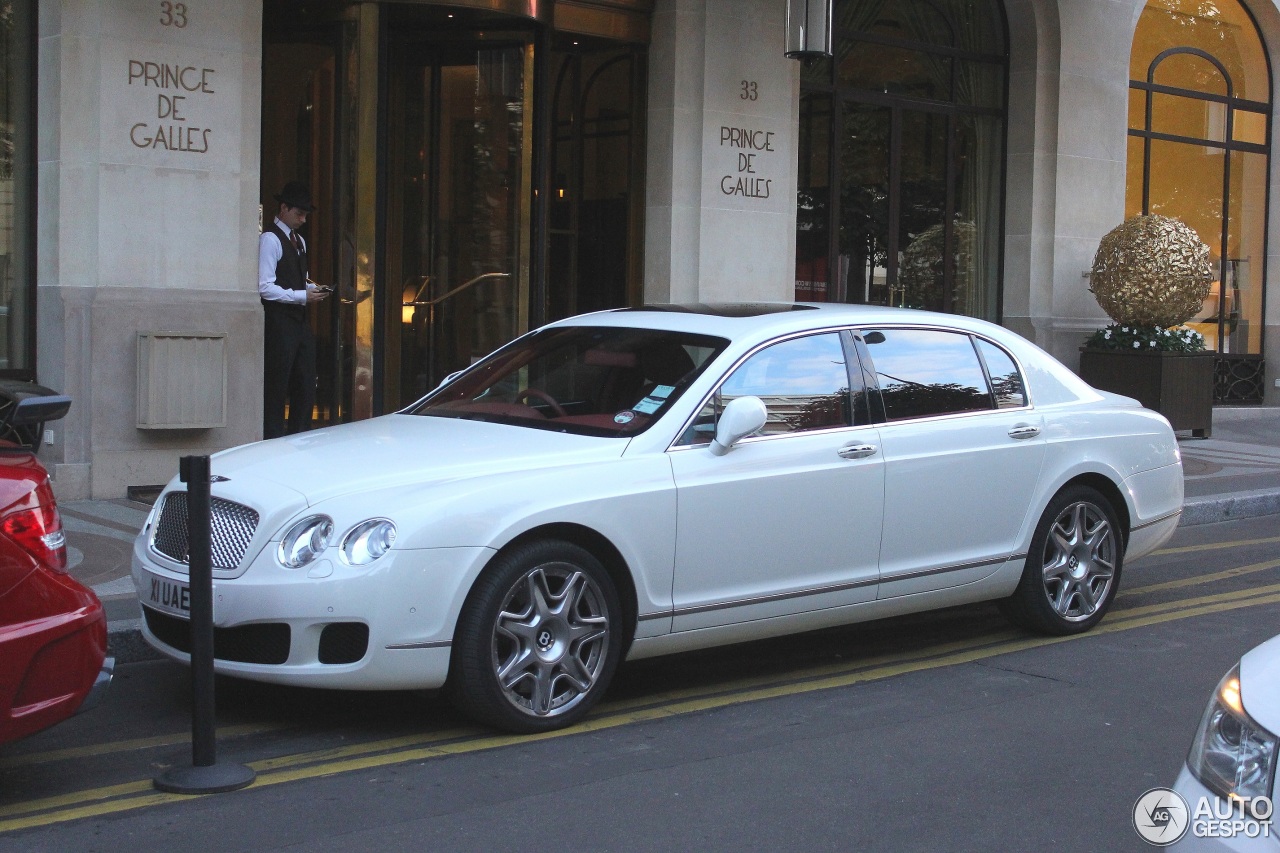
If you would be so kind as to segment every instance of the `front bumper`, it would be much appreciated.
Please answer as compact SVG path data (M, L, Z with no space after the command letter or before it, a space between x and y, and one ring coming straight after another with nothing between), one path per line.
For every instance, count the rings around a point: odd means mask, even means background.
M494 551L486 548L449 548L391 552L367 567L354 568L338 560L333 549L301 570L286 569L277 563L270 543L237 578L214 578L212 591L216 672L259 681L300 686L348 689L415 689L440 687L447 677L452 636L467 591ZM151 552L142 536L135 544L132 575L144 613L142 635L151 646L174 660L189 662L190 656L177 639L186 633L170 629L188 622L181 598L172 595L173 585L188 585L187 567ZM367 628L367 645L336 661L325 649L335 627L357 637ZM266 638L272 649L253 648L255 640Z

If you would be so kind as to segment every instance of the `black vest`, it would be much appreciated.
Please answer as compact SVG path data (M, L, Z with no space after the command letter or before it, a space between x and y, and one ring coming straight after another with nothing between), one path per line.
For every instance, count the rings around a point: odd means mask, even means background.
M276 266L276 284L286 290L306 290L307 258L305 250L300 252L295 249L292 241L274 221L268 229L278 237L282 248L282 255ZM301 319L305 317L305 305L261 299L266 312L282 312L286 315Z

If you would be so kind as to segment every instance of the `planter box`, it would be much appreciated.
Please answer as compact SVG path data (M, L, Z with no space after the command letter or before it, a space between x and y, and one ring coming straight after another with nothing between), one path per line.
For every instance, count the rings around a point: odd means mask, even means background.
M1145 406L1159 412L1169 420L1174 430L1183 431L1188 430L1198 437L1208 437L1211 431L1214 383L1215 353L1130 352L1082 348L1079 376L1096 388L1135 398Z

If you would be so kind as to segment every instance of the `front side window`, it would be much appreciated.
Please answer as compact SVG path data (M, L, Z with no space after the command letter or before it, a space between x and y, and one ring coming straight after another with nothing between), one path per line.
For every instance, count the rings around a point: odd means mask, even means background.
M865 417L855 418L844 346L840 334L832 332L791 339L768 346L754 354L736 368L709 399L680 444L707 444L713 436L718 417L728 403L737 397L756 396L764 402L769 416L760 434L771 435L837 428L865 422ZM859 394L858 411L866 412Z
M34 125L33 90L35 82L34 39L35 3L31 0L0 3L0 374L20 378L34 378L33 316L34 256L32 235L35 207L34 180Z
M585 326L544 329L513 342L449 382L408 411L412 414L488 421L585 435L630 436L641 432L663 415L727 343L723 338L660 330Z
M891 422L916 418L995 409L995 400L971 338L964 333L921 329L864 330L863 335L873 361L887 420Z

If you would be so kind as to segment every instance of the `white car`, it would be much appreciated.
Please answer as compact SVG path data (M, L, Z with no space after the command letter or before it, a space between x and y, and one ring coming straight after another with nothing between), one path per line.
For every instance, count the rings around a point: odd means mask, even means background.
M1179 448L1167 421L1131 400L1094 390L1041 350L1003 327L959 316L851 305L666 305L598 313L549 324L499 349L402 412L228 450L213 457L214 622L217 672L274 683L352 689L447 688L462 708L491 725L521 733L547 730L579 720L603 693L621 661L992 599L1020 624L1049 633L1083 632L1101 620L1116 594L1123 562L1157 548L1177 526L1184 496ZM186 492L176 480L164 490L135 545L133 567L148 642L174 660L188 660Z
M1274 818L1277 761L1280 756L1280 635L1247 652L1220 682L1211 697L1174 790L1180 796L1187 815L1180 826L1175 819L1170 831L1182 832L1181 839L1173 848L1182 851L1280 851L1280 821Z

